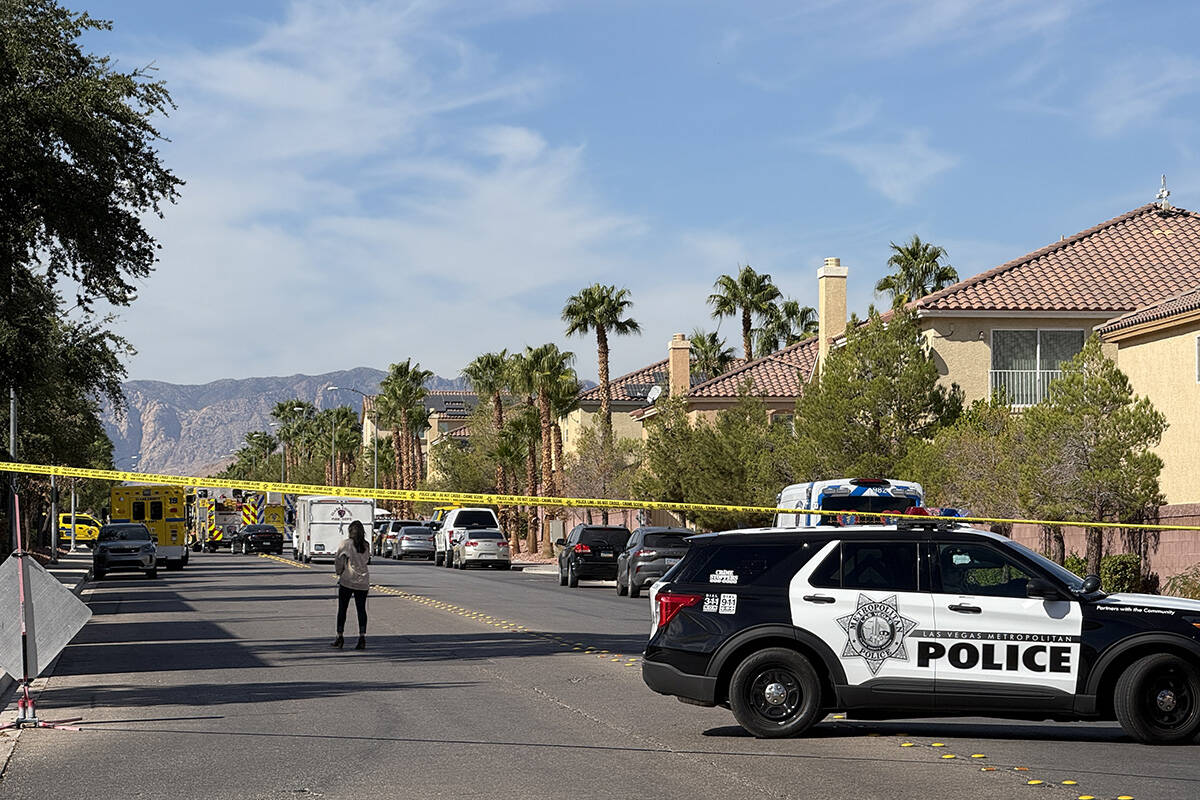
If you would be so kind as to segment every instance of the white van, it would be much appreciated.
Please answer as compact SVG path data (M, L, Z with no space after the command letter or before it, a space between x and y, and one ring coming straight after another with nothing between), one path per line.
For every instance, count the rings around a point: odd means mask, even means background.
M868 524L880 522L878 517L854 518L854 512L902 512L908 508L923 505L924 495L922 486L918 483L888 479L856 479L840 478L789 485L782 490L776 501L777 508L810 509L847 512L840 521L832 515L777 512L774 523L775 527L811 527L835 522Z
M341 543L348 535L348 525L356 520L363 524L369 543L373 525L375 502L369 499L316 496L301 496L296 499L296 515L295 542L298 548L297 559L307 563L315 559L333 560Z
M449 511L441 521L441 526L435 533L435 564L450 567L453 563L448 556L459 538L469 529L499 529L499 523L493 510L489 508L456 508Z

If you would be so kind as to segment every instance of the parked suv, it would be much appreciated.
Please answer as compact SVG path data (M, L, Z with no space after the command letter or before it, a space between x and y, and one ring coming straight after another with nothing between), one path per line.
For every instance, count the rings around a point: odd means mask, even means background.
M96 580L103 579L108 572L119 570L131 570L144 571L147 578L157 578L156 562L157 558L156 540L147 527L140 523L107 524L100 528L93 551L93 575Z
M687 537L694 535L695 531L673 528L644 526L635 530L629 538L624 550L617 555L616 580L617 595L638 598L642 588L648 586L663 576L668 569L678 563L686 553L688 548Z
M800 735L831 711L873 718L962 714L1038 720L1117 719L1129 736L1146 743L1183 742L1200 732L1200 602L1169 597L1104 593L1096 576L1081 578L1028 549L992 532L931 522L918 524L739 531L693 537L687 556L651 588L652 634L644 656L643 679L652 690L698 705L728 705L739 723L756 737Z
M452 554L454 546L468 531L483 528L496 529L500 527L494 511L489 508L455 508L447 511L435 533L435 564L452 567Z
M559 539L554 543L560 547L558 558L559 583L563 586L577 587L580 579L594 579L611 580L617 577L617 555L624 550L630 537L630 531L622 526L604 526L581 524L575 527L565 539Z

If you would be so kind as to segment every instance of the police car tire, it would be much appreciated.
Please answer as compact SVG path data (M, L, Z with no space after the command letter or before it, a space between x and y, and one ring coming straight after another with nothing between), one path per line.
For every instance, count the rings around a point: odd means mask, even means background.
M1148 744L1168 744L1190 740L1200 729L1200 672L1195 664L1170 653L1158 653L1141 658L1129 666L1118 679L1114 694L1115 713L1124 731L1133 738ZM1183 713L1165 712L1156 706L1156 696L1167 689L1173 690L1176 706L1185 705Z
M800 735L822 717L821 681L808 659L798 652L785 648L767 648L751 654L737 666L730 679L729 698L730 706L738 723L756 738L776 738ZM782 684L786 693L783 702L776 707L766 700L764 690L770 684Z

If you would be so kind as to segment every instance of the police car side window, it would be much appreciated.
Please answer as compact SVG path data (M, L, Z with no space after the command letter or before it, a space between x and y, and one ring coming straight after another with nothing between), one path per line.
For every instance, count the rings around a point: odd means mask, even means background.
M810 585L820 588L837 588L881 591L898 591L913 592L918 591L918 546L916 542L842 542L840 549L830 553L809 579Z
M687 567L679 573L677 580L684 583L708 583L726 585L744 585L750 583L773 583L777 577L780 584L784 583L819 550L823 542L798 545L792 544L766 544L756 545L736 544L709 546L707 556L689 564L686 558L682 563Z
M968 543L938 544L938 566L942 593L1017 598L1027 598L1027 585L1030 578L1029 571L994 548L984 545Z

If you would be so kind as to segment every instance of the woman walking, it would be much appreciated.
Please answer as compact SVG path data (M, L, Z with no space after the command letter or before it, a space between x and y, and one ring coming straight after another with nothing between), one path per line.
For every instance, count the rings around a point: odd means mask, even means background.
M369 585L368 565L370 558L370 549L365 537L365 530L362 523L356 520L351 522L348 529L349 537L340 544L335 561L335 571L338 576L338 608L336 622L337 635L331 646L339 649L343 648L343 636L349 602L353 596L358 617L359 637L355 649L365 649L365 634L367 621L366 602Z

